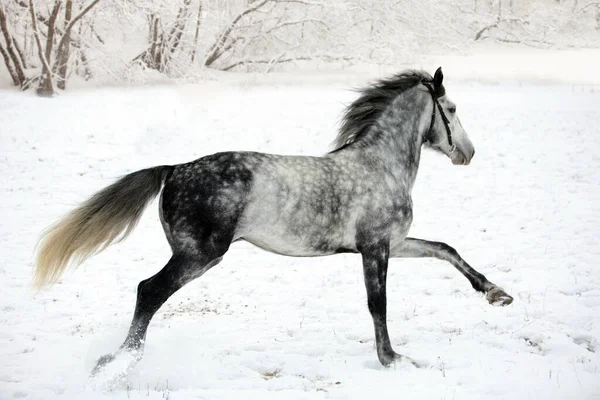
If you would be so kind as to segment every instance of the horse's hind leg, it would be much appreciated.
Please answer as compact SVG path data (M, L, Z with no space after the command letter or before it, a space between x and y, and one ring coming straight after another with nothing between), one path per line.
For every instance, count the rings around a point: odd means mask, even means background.
M126 339L121 348L131 351L137 351L143 346L148 326L152 317L170 296L186 284L199 277L222 260L222 256L217 258L204 265L196 260L174 255L164 268L158 273L152 277L141 282L138 287L136 306L133 319Z
M487 299L491 304L498 305L507 305L512 303L513 298L509 295L501 288L489 281L485 276L474 269L461 257L455 249L445 243L412 238L406 238L401 244L391 249L390 257L431 257L447 261L449 262L469 280L475 290L485 293Z
M176 252L162 270L153 276L139 283L135 311L127 337L117 353L106 355L100 358L92 373L94 375L121 354L126 354L129 358L129 368L142 357L145 338L148 326L153 316L169 297L186 284L202 275L211 268L220 262L225 251L213 251L208 254L200 256L188 254L184 252Z

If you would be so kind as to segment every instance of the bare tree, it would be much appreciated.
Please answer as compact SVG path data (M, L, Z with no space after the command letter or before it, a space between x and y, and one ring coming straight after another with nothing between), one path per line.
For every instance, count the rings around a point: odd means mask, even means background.
M8 27L4 3L0 3L0 29L2 32L3 37L5 41L5 49L0 42L0 47L7 68L15 85L23 87L27 79L25 75L22 62L15 49L14 43L14 39L11 34Z
M175 53L180 46L186 27L189 16L189 11L191 0L183 0L183 4L179 7L176 18L168 30L161 29L161 19L159 14L152 14L150 18L150 43L149 48L145 50L133 59L133 62L140 62L144 64L148 67L163 72L168 72Z
M38 52L42 66L42 73L39 85L37 91L41 96L51 96L55 94L54 79L58 75L59 83L59 87L65 88L66 69L69 56L71 37L71 32L76 23L88 13L101 0L94 0L84 8L84 9L71 20L72 5L72 1L68 0L67 6L65 12L65 27L61 37L56 48L58 53L52 68L51 67L51 60L54 48L54 38L57 33L56 22L62 4L62 0L56 0L50 16L48 19L45 50L43 50L37 23L38 17L32 0L30 0L29 5L31 16L33 32L38 48Z
M76 23L88 13L92 10L92 8L98 4L100 0L94 0L87 6L68 23L64 29L64 33L61 38L57 47L59 49L65 47L71 36L71 32Z
M25 88L32 82L38 82L40 93L49 94L66 88L70 77L79 76L114 82L126 79L152 79L162 76L190 79L205 68L229 71L270 71L303 67L312 68L342 68L356 62L392 65L414 62L417 55L462 50L477 42L507 42L542 48L550 46L597 46L600 40L600 0L536 0L528 3L511 0L399 0L393 1L367 0L124 0L105 2L98 8L99 0L0 0L0 55L14 84ZM141 47L131 48L145 35L148 39Z
M30 7L35 36L40 52L40 60L43 66L42 70L42 74L37 91L41 96L52 96L55 92L53 81L53 72L50 68L52 55L53 51L55 31L55 26L59 11L62 6L62 0L56 0L53 7L52 11L48 20L45 51L42 58L41 51L41 43L38 30L36 14L32 0L30 0Z

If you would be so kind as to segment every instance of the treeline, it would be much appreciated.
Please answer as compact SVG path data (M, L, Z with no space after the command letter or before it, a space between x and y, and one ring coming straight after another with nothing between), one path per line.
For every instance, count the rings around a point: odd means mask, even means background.
M538 47L567 46L596 46L600 41L600 2L589 0L400 0L110 0L0 0L0 50L4 65L14 84L22 89L35 88L40 95L50 96L66 88L68 80L76 76L87 80L95 78L117 82L137 74L151 73L185 79L204 69L269 71L294 67L300 63L322 63L342 65L364 62L382 64L392 64L408 60L415 54L430 52L460 52L473 42L492 41Z

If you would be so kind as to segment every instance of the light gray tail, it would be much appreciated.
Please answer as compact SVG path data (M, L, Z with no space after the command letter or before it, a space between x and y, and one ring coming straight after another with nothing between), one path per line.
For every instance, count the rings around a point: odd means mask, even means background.
M77 266L91 256L103 250L111 244L125 239L135 227L147 205L160 193L163 183L173 170L173 166L159 166L128 174L113 184L100 191L46 230L41 236L36 259L34 284L38 289L48 284L55 283L69 265Z

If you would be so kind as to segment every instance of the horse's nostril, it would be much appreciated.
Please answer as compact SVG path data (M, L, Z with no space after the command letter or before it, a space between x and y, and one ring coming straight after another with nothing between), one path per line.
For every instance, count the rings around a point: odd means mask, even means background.
M475 149L473 149L472 153L470 158L473 158L475 153Z

